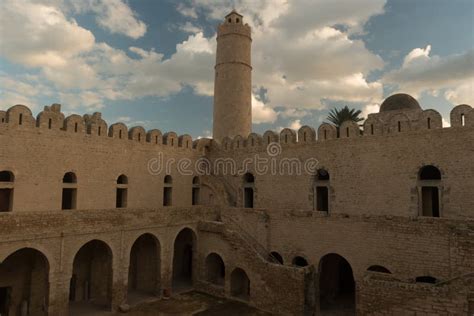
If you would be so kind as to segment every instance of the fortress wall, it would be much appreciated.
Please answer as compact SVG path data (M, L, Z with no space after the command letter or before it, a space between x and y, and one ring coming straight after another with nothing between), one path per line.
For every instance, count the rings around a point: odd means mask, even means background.
M302 315L304 306L304 280L306 272L302 269L295 269L266 261L266 259L256 256L254 252L250 250L249 245L244 243L240 238L238 233L231 224L227 225L219 223L213 227L209 227L211 223L206 223L207 225L200 225L199 243L200 242L199 260L202 264L200 272L200 288L214 294L231 296L231 277L233 270L239 268L244 270L250 281L250 304L267 311L282 315ZM216 253L223 259L225 266L225 288L219 288L205 281L207 270L205 263L206 257L212 253Z
M330 212L336 213L417 216L419 212L418 171L425 165L433 165L440 169L442 176L441 201L441 216L455 218L474 216L474 197L470 192L474 191L474 164L474 129L470 127L462 127L410 132L391 135L337 139L311 143L281 144L281 154L269 157L266 152L266 145L227 150L222 149L211 152L211 157L214 163L219 159L234 159L238 168L252 171L255 176L255 207L272 209L287 208L313 209L313 176L302 171L302 175L296 176L296 169L292 168L293 174L289 174L287 165L274 174L270 169L272 159L279 165L283 159L293 159L304 162L311 158L318 160L316 167L328 170L330 177ZM238 190L242 185L242 176L219 177L234 188L230 193L236 196L238 206L242 206L242 192ZM269 159L267 171L260 174L256 169L256 164L252 162L245 167L244 159L254 159L255 155Z
M418 284L411 284L394 280L386 281L368 277L358 285L359 298L357 311L361 315L377 315L381 316L390 315L471 315L474 310L469 305L470 299L472 305L472 299L467 292L473 289L472 284L464 283L465 280L461 279L444 285Z
M187 157L193 162L199 155L195 149L179 147L176 139L176 146L162 145L144 142L145 135L141 136L141 141L97 136L84 133L70 133L60 130L43 130L35 127L27 128L16 128L0 125L0 170L9 170L15 175L13 205L13 211L40 211L61 209L62 182L65 172L74 172L77 177L77 209L91 209L114 208L116 201L117 177L122 174L128 176L127 206L133 208L148 207L158 207L163 205L163 181L166 171L165 165L157 175L149 171L149 163L162 157L161 163ZM191 206L192 176L178 174L175 162L170 168L173 179L173 206ZM156 161L150 166L157 168Z
M410 218L368 215L360 216L334 215L328 217L309 211L287 210L270 210L268 223L254 230L255 240L269 240L268 250L277 252L283 257L285 265L290 265L294 256L301 256L307 259L309 264L318 267L321 258L326 254L335 253L344 257L351 265L356 281L361 281L368 268L373 265L384 266L396 277L406 281L413 281L420 276L431 276L443 281L472 271L474 253L472 245L472 234L474 230L474 223L471 221L434 218ZM234 216L245 222L254 223L256 214L252 215L248 212L236 212Z
M130 251L137 238L143 234L148 233L156 237L159 243L161 269L160 288L171 288L171 282L173 259L173 247L176 236L183 228L187 227L197 231L197 224L199 220L216 220L216 211L211 208L198 207L188 208L176 208L172 207L158 210L144 210L130 209L125 212L114 210L89 210L68 212L24 212L0 214L0 263L16 251L25 247L39 250L46 258L49 265L49 315L67 315L69 296L69 283L71 278L74 258L81 247L91 240L99 240L105 243L111 250L112 262L112 307L116 308L125 300L128 283L128 274L130 258Z

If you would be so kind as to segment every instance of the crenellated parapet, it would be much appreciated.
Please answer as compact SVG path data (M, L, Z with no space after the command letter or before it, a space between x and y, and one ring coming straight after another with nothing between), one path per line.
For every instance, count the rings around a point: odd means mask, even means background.
M193 149L193 140L191 136L186 134L179 136L174 132L169 132L163 135L160 130L154 129L147 131L141 126L137 126L129 128L124 123L118 122L109 126L99 111L81 116L77 114L73 114L66 117L61 111L61 104L53 104L50 106L45 106L43 111L40 112L35 119L30 109L24 105L16 105L10 108L6 111L0 111L0 129L10 129L48 131L71 136L83 136L114 141L132 142L142 144L164 146L178 148Z
M282 129L280 133L270 130L265 132L262 136L252 132L247 138L239 135L233 138L225 137L220 143L222 150L226 151L243 149L258 148L263 150L271 143L278 143L285 146L308 144L350 138L359 138L379 136L398 135L403 135L410 132L430 132L436 130L443 129L442 117L439 112L432 109L423 110L421 109L403 109L399 110L395 109L379 113L369 114L368 117L362 125L352 121L343 122L339 128L334 125L327 123L322 123L316 131L311 126L303 126L297 131L287 128ZM471 106L463 104L453 108L451 112L451 126L444 129L455 128L465 128L474 127L474 110Z

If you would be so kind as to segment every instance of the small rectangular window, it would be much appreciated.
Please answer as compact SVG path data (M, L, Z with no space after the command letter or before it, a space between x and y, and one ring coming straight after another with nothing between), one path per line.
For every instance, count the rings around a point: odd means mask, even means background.
M52 121L51 117L48 121L48 129L51 129L52 127Z
M317 198L316 207L317 211L326 212L330 211L329 210L329 203L328 188L324 186L318 186L316 189L316 194Z
M23 114L19 114L19 125L22 125L23 119Z

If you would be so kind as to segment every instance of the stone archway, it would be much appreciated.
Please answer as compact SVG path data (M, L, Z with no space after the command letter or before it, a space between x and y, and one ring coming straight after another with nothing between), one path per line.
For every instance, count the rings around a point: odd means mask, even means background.
M343 315L355 315L355 283L351 266L346 259L337 254L332 253L324 256L321 260L319 266L319 299L321 312L340 312L345 314Z
M129 301L131 300L135 301L147 296L154 296L159 293L160 285L160 244L157 238L150 234L142 234L134 243L130 252L130 257L128 279L128 295Z
M49 286L49 263L45 255L36 249L28 248L23 248L8 256L0 265L0 315L32 315L48 315Z
M250 281L246 273L243 269L239 268L235 268L237 269L234 269L231 275L231 295L234 297L244 300L249 300L250 298Z
M173 289L180 289L192 287L193 283L193 275L196 245L196 237L194 232L188 228L184 228L177 236L174 243L173 268Z
M209 282L219 286L224 286L225 280L225 266L224 262L221 257L215 253L210 253L206 258L205 265L206 263L206 280Z
M70 288L69 299L72 310L80 310L107 309L111 307L112 287L112 252L109 246L105 242L98 240L92 240L82 246L74 257L72 274L70 282Z

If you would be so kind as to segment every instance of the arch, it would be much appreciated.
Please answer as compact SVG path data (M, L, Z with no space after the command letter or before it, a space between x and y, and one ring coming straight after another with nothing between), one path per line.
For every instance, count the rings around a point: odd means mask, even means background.
M128 302L135 301L149 295L154 296L159 295L160 285L160 269L161 265L160 261L160 249L161 249L159 241L155 236L149 233L146 233L141 235L136 239L131 248L130 255L128 278Z
M147 142L153 144L157 145L161 145L163 141L162 139L162 135L161 131L157 129L153 129L153 130L148 131L146 137Z
M131 140L139 142L144 143L146 139L146 133L144 128L140 126L135 126L130 129L128 134L128 138Z
M331 124L327 123L324 123L320 125L318 129L318 141L324 141L334 139L337 137L337 130L335 126Z
M411 130L411 124L410 120L406 114L398 113L397 113L390 118L389 128L389 132L391 133L395 133L406 132Z
M194 277L194 262L196 255L196 234L189 228L183 228L178 234L174 242L173 265L173 288L180 289L189 287L193 285Z
M473 108L469 105L465 104L461 104L461 105L456 106L451 110L450 115L450 119L451 127L460 127L469 126L473 123L467 119L471 117L469 114L473 113Z
M347 260L338 254L331 253L322 257L319 264L319 280L320 310L325 311L344 312L348 314L354 314L355 310L355 283L351 266Z
M241 149L245 147L245 143L244 138L240 135L238 135L234 137L232 141L232 149Z
M123 208L127 207L128 195L128 178L126 175L122 174L117 178L116 199L116 208Z
M266 147L267 146L271 143L279 143L279 136L276 132L269 130L270 131L266 131L263 135L263 143Z
M192 205L199 205L200 203L200 180L199 176L194 176L192 182Z
M243 204L244 208L253 208L254 206L254 196L255 182L255 178L253 174L251 173L245 173L243 177L243 183L244 181L243 188Z
M363 130L363 135L366 136L375 136L382 135L383 133L383 122L375 116L369 114L368 118L365 120Z
M360 129L359 124L351 120L347 120L343 122L339 128L339 134L340 138L351 138L360 136Z
M166 175L164 178L163 195L163 206L172 206L172 192L173 194L172 188L173 190L172 185L173 181L171 176L170 175Z
M419 172L419 180L441 180L442 177L441 174L440 170L436 167L432 165L426 165L421 168Z
M391 274L390 270L382 266L378 265L372 265L366 270L368 271L382 273Z
M67 210L76 209L77 205L77 175L73 172L66 172L63 177L62 199L61 204L61 210Z
M250 298L250 280L247 275L247 274L243 269L239 268L235 268L231 274L231 295L237 298L248 301Z
M68 183L72 184L73 183L77 183L77 177L75 173L73 172L66 172L63 177L63 183Z
M279 264L284 264L284 262L283 258L278 252L274 251L273 251L270 253L273 258L276 259Z
M110 307L112 298L112 286L113 274L112 265L113 257L111 248L104 242L100 240L95 239L86 243L79 249L74 257L73 264L69 295L70 305L72 310L77 309L77 302L84 302L80 305L87 305L88 308L95 309L101 309Z
M114 123L116 124L112 124L109 128L109 137L111 137L115 139L127 139L128 128L127 127L124 123Z
M304 257L300 256L295 256L292 261L292 265L298 267L304 267L308 266L308 262Z
M84 133L85 131L85 124L84 119L81 115L73 114L65 118L63 129L68 132L77 133Z
M419 128L423 130L439 129L442 128L442 117L440 113L434 110L430 109L426 110L425 110L421 113L420 120L420 124Z
M32 114L30 109L24 105L16 105L9 108L6 113L6 121L8 122L9 126L16 127L22 126L27 127L33 127L36 125L36 121Z
M15 178L13 172L6 170L2 170L4 171L0 171L0 212L7 212L12 211L13 207L14 182Z
M225 265L223 260L221 256L216 253L210 253L206 258L205 262L206 270L206 280L209 282L219 286L224 286L225 280Z
M186 134L179 136L178 141L178 146L183 148L192 149L193 147L193 140L191 136L187 134Z
M226 151L230 150L231 148L232 150L232 139L226 136L222 140L222 148Z
M170 146L173 147L178 147L178 137L176 133L174 132L168 132L163 135L163 141L164 145Z
M296 143L296 137L297 139L296 132L293 130L288 128L284 128L280 133L280 143L283 144L292 144Z
M49 274L50 266L47 257L41 252L33 248L21 248L8 256L4 261L0 263L0 315L17 315L29 313L27 315L48 315L47 311L49 295Z
M298 131L298 142L301 143L312 143L316 141L316 133L314 129L312 127L308 126L304 125L306 126L302 126Z
M259 135L255 133L250 133L247 139L247 147L259 147L261 146L263 141L262 136Z

